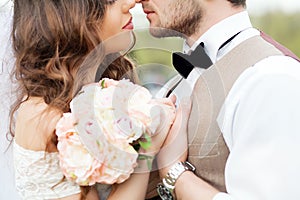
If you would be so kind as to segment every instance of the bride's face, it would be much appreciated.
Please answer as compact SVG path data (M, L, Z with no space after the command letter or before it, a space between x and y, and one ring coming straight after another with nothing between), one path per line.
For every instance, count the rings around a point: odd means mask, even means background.
M104 41L115 36L127 31L127 32L133 30L132 17L131 13L128 11L135 6L135 0L106 0L109 2L106 11L103 21L102 26L101 37L102 41Z

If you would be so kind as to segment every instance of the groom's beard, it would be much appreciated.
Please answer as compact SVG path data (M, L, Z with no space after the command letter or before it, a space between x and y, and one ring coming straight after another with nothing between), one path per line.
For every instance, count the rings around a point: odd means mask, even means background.
M160 28L150 29L150 33L155 37L189 37L196 32L199 28L200 20L201 22L203 12L201 7L196 0L184 0L184 3L182 3L182 0L174 0L169 4L167 11L166 9L162 11L163 15L164 16L160 16L160 23L156 25Z

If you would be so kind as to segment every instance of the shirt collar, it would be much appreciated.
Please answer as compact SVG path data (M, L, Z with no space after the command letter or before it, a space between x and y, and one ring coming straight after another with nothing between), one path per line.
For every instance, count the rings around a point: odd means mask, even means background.
M251 21L247 11L244 11L237 14L231 16L221 21L213 26L207 31L194 43L192 47L188 47L190 46L185 42L184 43L183 50L184 52L188 52L193 51L202 41L204 44L204 48L206 52L214 64L217 60L217 56L220 46L230 38L239 32L252 27ZM222 34L219 33L222 32Z

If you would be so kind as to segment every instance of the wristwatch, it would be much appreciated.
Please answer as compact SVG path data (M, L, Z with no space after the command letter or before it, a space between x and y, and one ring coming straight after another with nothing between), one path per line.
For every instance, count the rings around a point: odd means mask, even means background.
M182 173L186 171L190 171L194 172L195 171L195 167L190 163L187 161L183 162L179 162L173 165L170 169L166 175L162 180L162 183L159 183L157 186L157 191L159 195L162 200L176 200L174 191L175 187L175 184L177 180Z

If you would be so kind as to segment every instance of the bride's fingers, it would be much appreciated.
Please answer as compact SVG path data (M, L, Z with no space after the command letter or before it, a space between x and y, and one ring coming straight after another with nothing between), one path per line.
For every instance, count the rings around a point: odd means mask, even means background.
M190 112L191 104L190 100L186 99L182 99L184 100L181 100L181 104L179 105L175 120L173 125L158 155L159 168L163 168L170 165L175 162L182 159L185 159L188 145L187 142L187 128L188 120Z
M171 98L172 97L166 98L152 99L151 102L154 103L159 104L163 104L168 105L173 107L176 101L176 97L175 95Z
M176 115L175 120L172 126L169 134L167 139L164 144L164 146L171 145L172 142L179 137L183 135L183 134L180 133L186 133L187 129L187 124L190 112L191 103L189 99L182 99L180 104L179 105Z
M175 104L177 99L176 95L173 94L169 97L168 97L173 103L174 104Z

